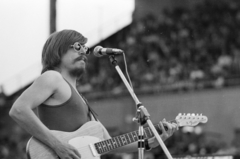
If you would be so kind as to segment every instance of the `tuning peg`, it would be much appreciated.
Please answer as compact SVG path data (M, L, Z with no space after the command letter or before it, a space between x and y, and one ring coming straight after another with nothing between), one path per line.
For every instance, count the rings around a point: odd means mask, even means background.
M182 116L181 112L180 114L179 112L178 116Z
M192 116L195 116L194 112L193 114L192 112Z
M202 116L202 113L199 115Z
M190 116L190 113L187 113L187 116Z

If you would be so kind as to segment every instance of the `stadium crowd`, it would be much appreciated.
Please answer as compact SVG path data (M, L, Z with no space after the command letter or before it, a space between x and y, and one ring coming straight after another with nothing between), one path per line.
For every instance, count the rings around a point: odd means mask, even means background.
M168 10L164 11L163 16L158 16L150 14L139 20L135 20L132 24L101 43L103 47L119 48L125 51L130 76L135 89L145 91L154 88L159 91L167 86L182 88L188 88L217 87L227 85L226 80L231 79L238 78L240 70L240 38L238 28L240 25L240 13L239 9L240 5L239 1L223 2L214 3L206 0L204 4L202 3L191 9L178 8L173 10ZM88 75L85 82L81 81L82 84L79 90L83 92L102 91L111 91L111 93L121 93L124 89L124 85L113 66L111 67L108 57L103 57L99 59L95 57L91 57L89 62L95 64L89 67ZM119 65L124 73L123 57L116 56Z
M180 89L188 88L220 87L229 85L226 81L230 79L237 79L240 74L240 33L238 29L240 26L240 1L235 1L221 2L215 3L207 0L191 9L178 8L171 10L164 10L163 16L149 15L139 20L134 20L132 24L99 44L105 47L119 48L125 51L129 72L134 88L143 91L151 90L154 86L159 91L167 86ZM214 138L218 135L213 134L210 140L208 133L195 130L190 132L181 129L165 142L172 155L221 154L225 153L237 155L240 153L236 148L240 149L240 133L236 130L236 138L230 146L225 144L220 138ZM0 159L26 159L25 148L29 136L8 117L8 112L14 99L10 99L5 102L0 101ZM85 93L92 93L92 91L109 91L112 93L121 93L125 87L122 82L117 73L111 65L108 58L104 58L98 59L92 56L89 59L89 63L95 63L92 65L90 64L85 78L81 79L81 83L79 86L79 91ZM135 154L110 154L102 157L104 159L113 158L117 159L132 158L137 158ZM146 157L153 159L165 156L161 149L158 148L146 153ZM122 57L116 57L121 68L124 68Z

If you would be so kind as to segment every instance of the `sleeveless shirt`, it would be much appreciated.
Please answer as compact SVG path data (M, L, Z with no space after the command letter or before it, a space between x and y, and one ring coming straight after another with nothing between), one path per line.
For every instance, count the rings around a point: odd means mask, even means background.
M41 104L38 108L38 115L43 124L51 130L58 130L62 131L71 132L76 130L82 126L85 123L91 120L91 115L93 115L96 121L95 113L90 107L87 101L77 93L75 89L65 80L67 82L71 89L71 95L69 99L65 102L61 104L57 105L51 106L45 104ZM89 113L91 112L92 114Z

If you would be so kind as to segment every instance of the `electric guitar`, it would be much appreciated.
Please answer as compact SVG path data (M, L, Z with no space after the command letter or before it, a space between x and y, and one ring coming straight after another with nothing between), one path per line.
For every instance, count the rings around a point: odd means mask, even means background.
M134 131L129 133L114 137L110 139L104 140L104 132L103 127L101 123L96 121L89 121L83 125L77 130L73 132L67 132L52 130L51 131L60 141L66 142L73 146L78 150L81 155L81 159L100 159L100 156L112 150L132 143L138 141L138 131ZM59 159L55 152L34 137L31 137L27 145L27 155L29 159ZM199 123L206 123L208 119L206 116L201 115L189 114L185 115L180 114L171 122L177 123L179 127L186 126L195 126ZM144 137L149 138L154 136L154 135L149 127L145 127L144 130ZM162 133L160 124L154 126L160 135Z

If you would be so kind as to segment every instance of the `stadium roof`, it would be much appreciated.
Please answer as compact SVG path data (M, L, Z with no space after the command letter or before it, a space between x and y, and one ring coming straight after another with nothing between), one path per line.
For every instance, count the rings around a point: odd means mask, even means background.
M40 75L41 67L41 51L44 44L49 35L49 21L50 17L49 4L50 6L49 0L34 1L30 0L10 0L12 1L4 0L0 2L0 18L1 22L0 37L1 51L0 64L0 86L2 86L2 90L6 95L10 95L29 84L38 76ZM71 0L71 4L69 1L57 1L57 21L56 26L57 30L68 29L73 29L80 32L89 39L88 44L91 47L131 23L132 19L132 15L135 5L133 0L90 0L86 1L82 0Z

